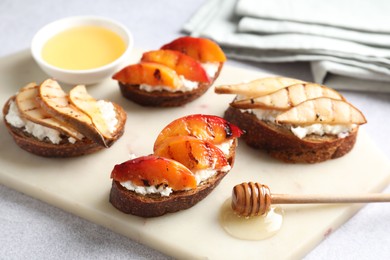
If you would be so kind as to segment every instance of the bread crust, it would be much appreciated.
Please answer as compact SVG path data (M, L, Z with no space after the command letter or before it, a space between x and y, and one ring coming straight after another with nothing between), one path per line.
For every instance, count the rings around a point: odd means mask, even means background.
M7 101L3 107L3 119L8 131L13 138L16 144L22 149L39 156L48 157L56 157L60 158L73 157L89 154L99 151L105 148L105 147L89 139L85 138L72 144L65 138L58 144L54 144L49 141L43 140L41 141L25 131L21 128L14 127L7 122L5 118L9 110L11 101L15 101L15 95ZM114 103L118 118L118 124L114 135L114 139L110 140L109 146L111 145L123 135L127 115L123 109Z
M121 211L127 214L130 214L142 217L157 217L168 213L172 213L192 207L207 196L220 182L227 173L228 172L218 172L214 177L210 178L207 182L203 183L195 189L186 191L176 191L165 197L158 195L150 195L146 196L137 194L136 192L130 191L125 188L117 181L113 180L109 200L112 205Z
M200 83L198 87L191 91L182 92L182 91L173 92L165 91L166 90L149 92L139 88L139 85L135 85L125 84L118 82L120 89L122 95L126 98L138 104L143 106L162 107L174 107L181 106L194 100L198 98L204 94L208 90L219 75L221 70L223 66L223 63L220 63L218 70L214 77L210 83Z
M298 138L288 129L270 122L260 120L254 115L250 113L241 111L240 109L230 107L225 111L224 118L237 126L246 131L242 137L249 146L258 149L263 149L273 157L288 163L317 163L332 159L338 158L348 153L353 147L356 141L358 130L357 126L346 138L338 138L337 136L329 135L320 136L314 135L310 135L302 139Z
M175 191L168 196L163 197L158 194L141 195L129 190L124 187L117 181L113 180L109 200L112 205L119 210L125 213L147 218L152 217L157 217L168 213L172 213L190 208L202 200L215 189L228 172L218 171L215 175L203 182L195 189L184 191ZM232 167L234 163L235 153L235 149L237 145L237 140L236 138L230 149L230 153L228 159L229 165Z

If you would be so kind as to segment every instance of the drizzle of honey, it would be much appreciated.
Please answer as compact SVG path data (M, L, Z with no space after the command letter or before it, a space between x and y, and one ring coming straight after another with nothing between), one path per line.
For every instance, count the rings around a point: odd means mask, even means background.
M271 237L277 233L280 229L282 225L283 221L283 210L279 207L272 207L266 215L251 217L248 218L240 216L233 211L231 207L231 199L227 199L223 204L221 208L219 217L219 221L224 230L230 235L236 238L244 240L262 240Z
M81 70L97 68L103 66L112 62L121 56L125 51L126 45L123 39L116 33L110 30L96 26L80 26L65 30L55 35L46 42L42 50L42 58L51 65L64 69L75 70Z

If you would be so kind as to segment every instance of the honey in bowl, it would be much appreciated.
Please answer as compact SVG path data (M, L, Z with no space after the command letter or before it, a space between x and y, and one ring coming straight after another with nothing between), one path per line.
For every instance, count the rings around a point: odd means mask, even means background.
M79 26L65 30L55 35L46 42L42 50L42 58L48 63L56 67L69 70L86 70L101 67L112 62L121 56L126 51L126 44L122 38L117 33L105 28L97 26Z

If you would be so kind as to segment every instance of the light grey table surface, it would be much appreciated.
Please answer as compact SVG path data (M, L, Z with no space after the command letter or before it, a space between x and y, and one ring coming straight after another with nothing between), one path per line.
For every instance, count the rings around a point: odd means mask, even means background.
M0 184L0 259L168 259L171 258L118 234L52 206L22 194ZM156 1L150 0L137 1L133 0L86 0L82 1L70 0L35 1L23 0L0 0L0 58L27 49L34 33L45 24L61 17L77 15L98 15L114 18L127 26L133 32L136 48L153 49L181 35L180 31L181 27L205 0L189 0L185 1L165 0ZM372 204L366 206L350 220L328 237L317 247L307 255L306 259L390 259L390 204ZM347 98L364 112L369 122L364 128L383 153L390 159L390 142L388 136L390 132L390 94L374 93L342 92ZM308 64L259 64L228 61L229 65L259 70L269 73L299 78L305 80L312 80Z

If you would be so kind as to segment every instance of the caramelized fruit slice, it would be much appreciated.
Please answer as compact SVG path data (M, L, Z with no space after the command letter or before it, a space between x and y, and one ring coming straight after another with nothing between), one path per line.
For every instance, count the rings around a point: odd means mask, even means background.
M268 77L254 80L249 82L231 85L224 85L215 87L215 92L219 94L231 94L242 95L246 97L257 97L269 94L285 87L295 84L300 83L304 83L303 81L291 78L279 77Z
M89 95L84 85L78 85L70 90L69 95L70 102L79 109L90 117L94 125L97 129L104 137L108 139L112 139L113 137L104 118L102 113L97 104L96 99Z
M172 50L155 50L157 51L152 51L144 53L141 59L142 62L153 62L165 65L172 69L176 71L176 73L183 76L187 79L191 81L210 83L210 79L208 77L206 72L199 62L191 57L180 52Z
M226 57L224 53L217 43L211 40L204 38L200 38L185 36L186 37L181 37L161 47L161 49L167 49L179 51L203 63L208 62L226 62Z
M281 114L276 117L276 123L285 123L297 125L306 125L318 123L325 124L363 124L367 122L362 112L344 100L336 100L334 99L321 97L303 102Z
M154 146L154 150L167 138L174 136L192 136L202 140L210 141L215 144L220 144L231 138L238 138L243 133L241 129L222 118L217 116L209 115L195 114L176 119L169 124L161 131L156 140Z
M55 117L58 117L62 120L71 125L80 132L86 136L93 140L97 143L107 147L107 146L103 137L97 130L93 124L91 119L85 114L76 107L70 103L68 96L63 90L60 85L56 81L51 79L47 79L40 85L39 89L39 93L40 105L50 114Z
M124 68L115 74L112 78L124 84L136 85L145 84L152 86L166 86L175 89L181 87L181 81L179 77L176 72L172 69L166 66L155 63L144 62L136 64L130 65Z
M37 101L37 99L39 96L39 92L38 90L39 86L34 83L30 83L21 89L17 95L15 99L18 109L23 117L35 123L51 128L55 129L72 137L78 140L82 140L83 135L69 125L53 117L43 110Z
M240 100L232 102L231 105L233 107L246 109L253 108L272 109L279 110L286 110L299 104L300 103L310 99L321 97L327 97L342 100L343 98L341 94L334 90L325 86L313 83L299 83L281 89L267 95Z
M152 155L135 158L114 166L114 168L111 174L111 178L119 182L131 181L138 186L150 186L167 185L174 190L178 190L193 189L197 187L195 177L191 171L183 165L173 160Z
M212 143L207 141L201 140L194 137L188 136L173 136L175 137L166 138L164 142L160 144L154 152L155 155L172 159L181 163L191 170L194 171L204 169L212 169L219 170L225 166L229 165L227 160L223 152Z

